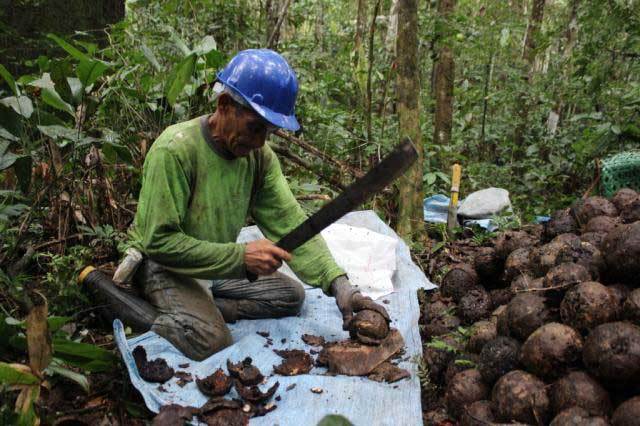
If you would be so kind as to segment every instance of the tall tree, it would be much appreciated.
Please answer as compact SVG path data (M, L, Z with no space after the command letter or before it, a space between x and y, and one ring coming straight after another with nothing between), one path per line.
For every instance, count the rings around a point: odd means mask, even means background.
M373 12L371 23L369 30L368 53L368 66L366 84L365 113L366 135L367 144L372 142L372 90L372 76L374 60L374 39L376 27L376 22L382 0L376 0Z
M418 160L402 177L399 181L398 217L397 232L404 238L412 240L423 227L422 201L423 197L422 178L423 150L420 127L420 87L418 63L418 15L417 0L398 0L397 62L397 110L399 121L399 138L410 137L417 149L419 154Z
M450 43L451 43L449 20L453 12L455 5L455 0L440 0L438 3L438 21L436 33L436 43L437 59L434 65L434 89L435 101L434 144L439 145L450 145L451 137L453 114L453 90L455 71L455 67L453 53Z
M578 24L577 17L580 0L571 0L569 8L569 14L567 22L567 26L564 33L564 43L562 44L561 53L562 57L561 64L563 66L562 73L566 81L570 77L572 70L571 54L575 45L578 31ZM562 118L562 113L565 101L563 90L558 90L554 107L549 113L547 121L547 129L550 134L555 134L560 121Z
M367 26L366 24L367 16L367 0L357 0L357 6L356 25L354 39L354 63L355 77L360 93L360 98L364 107L366 103L366 79L367 73L366 58L364 42L365 34Z
M395 53L396 43L396 39L398 27L398 0L392 0L391 3L388 18L389 22L385 39L385 47L388 52Z
M533 0L532 8L524 43L522 58L527 69L523 71L523 78L525 81L525 86L529 86L534 76L533 72L539 35L544 12L545 0ZM524 88L518 97L517 106L518 123L515 130L514 137L515 148L517 152L522 150L524 143L525 134L528 124L528 117L531 106L531 102L527 93L528 89Z
M276 48L280 38L282 25L286 17L291 0L267 0L265 4L266 26L266 32L265 36L266 42L266 47L273 49Z

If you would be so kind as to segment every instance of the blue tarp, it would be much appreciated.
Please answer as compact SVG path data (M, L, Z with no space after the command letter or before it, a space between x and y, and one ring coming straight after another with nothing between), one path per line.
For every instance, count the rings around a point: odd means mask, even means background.
M412 377L393 384L379 383L361 377L327 376L323 368L314 368L310 374L290 377L273 375L273 365L278 365L282 359L272 349L312 349L301 341L301 335L305 333L323 336L329 341L348 338L348 334L341 329L342 320L333 298L326 297L320 289L306 288L306 299L301 313L298 317L264 320L245 320L229 325L235 344L201 362L195 362L188 359L164 339L151 331L127 340L121 321L114 321L114 335L133 384L141 393L149 409L157 413L162 405L174 403L199 407L208 400L198 391L194 381L179 388L175 378L163 385L167 392L161 392L157 385L141 380L131 353L137 345L144 346L150 359L162 357L176 370L191 372L193 376L204 377L220 367L226 370L226 360L239 361L249 356L265 375L271 375L264 387L280 381L278 408L267 416L251 419L251 425L315 425L327 414L342 414L356 425L422 425L420 389L416 360L423 354L418 326L419 312L417 293L418 288L430 289L435 287L412 261L408 246L400 239L396 249L397 267L393 277L394 293L382 298L393 320L392 326L398 329L405 339L406 351L399 365L410 371ZM349 225L363 227L382 234L399 238L372 210L349 213L338 222ZM256 331L268 331L274 346L265 347L266 339L258 335ZM260 236L256 227L244 229L243 238ZM311 392L311 388L320 388L324 391L319 394ZM179 368L178 364L190 363L189 368ZM228 397L238 397L233 389ZM293 384L297 386L287 392L287 387Z
M447 223L448 209L450 198L445 195L439 194L433 195L435 196L428 197L423 200L423 214L425 222L436 223ZM494 231L498 229L491 219L476 219L474 220L465 220L463 224L467 226L477 225L489 231Z
M423 214L425 222L436 223L447 223L448 209L450 198L442 194L438 194L433 196L425 198L423 201ZM465 220L462 224L466 226L477 225L492 232L498 229L498 228L492 220L488 218L487 219ZM536 216L533 223L544 223L550 220L550 216Z

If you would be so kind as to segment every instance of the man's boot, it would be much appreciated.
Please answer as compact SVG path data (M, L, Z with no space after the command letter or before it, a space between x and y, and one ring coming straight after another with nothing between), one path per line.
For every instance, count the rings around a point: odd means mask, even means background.
M149 330L158 315L157 311L147 302L127 292L120 290L106 275L92 267L88 265L80 274L78 278L78 283L86 289L95 301L97 305L107 305L101 312L111 321L116 318L120 319L123 323L138 332L144 332Z

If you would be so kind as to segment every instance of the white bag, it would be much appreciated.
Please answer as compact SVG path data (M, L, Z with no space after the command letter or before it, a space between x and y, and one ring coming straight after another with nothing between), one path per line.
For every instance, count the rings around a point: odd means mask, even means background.
M396 250L397 240L393 238L374 232L368 229L335 223L321 232L337 264L347 272L351 283L359 288L363 294L376 299L393 292L392 276L396 268Z

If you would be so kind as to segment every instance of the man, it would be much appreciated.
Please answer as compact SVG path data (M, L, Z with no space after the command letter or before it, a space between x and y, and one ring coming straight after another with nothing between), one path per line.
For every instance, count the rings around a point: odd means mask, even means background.
M285 260L302 280L334 297L343 316L345 330L349 326L354 304L376 310L388 320L388 316L383 307L364 297L350 284L343 270L336 265L321 237L317 236L290 254L273 244L306 219L305 215L289 189L276 156L265 143L267 136L278 127L294 131L300 127L293 112L298 88L296 76L285 60L275 52L263 49L241 51L218 75L217 108L213 114L170 126L158 137L146 157L138 208L130 234L133 246L146 256L134 279L149 302L160 312L151 329L168 340L189 357L200 360L230 345L231 336L225 323L243 319L275 318L299 314L306 293L301 285L276 271ZM267 238L245 244L234 243L249 214ZM255 283L246 279L247 271L261 276Z

